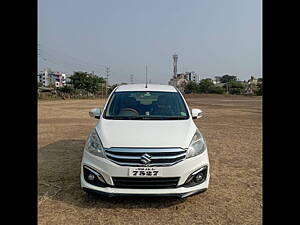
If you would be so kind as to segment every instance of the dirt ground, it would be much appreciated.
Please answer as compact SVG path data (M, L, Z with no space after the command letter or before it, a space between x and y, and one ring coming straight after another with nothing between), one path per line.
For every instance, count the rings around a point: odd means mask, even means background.
M206 139L209 153L211 168L211 176L209 189L203 193L191 196L185 199L167 198L114 198L92 197L88 195L80 189L80 162L85 141L90 131L96 125L96 120L89 117L88 111L93 108L103 106L103 100L71 100L39 101L38 106L38 224L169 224L221 224L248 225L262 224L262 97L209 95L186 97L190 108L199 108L203 110L205 116L195 121Z

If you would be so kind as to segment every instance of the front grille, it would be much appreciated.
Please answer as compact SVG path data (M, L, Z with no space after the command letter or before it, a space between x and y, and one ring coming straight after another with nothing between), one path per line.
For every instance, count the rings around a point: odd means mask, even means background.
M120 165L125 166L170 166L175 164L185 159L186 155L186 150L181 148L153 148L149 149L145 148L110 148L105 150L105 153L108 159ZM142 160L146 158L146 160Z
M179 177L165 178L137 178L119 177L112 177L115 188L124 188L143 189L153 189L172 188L176 188L179 180Z

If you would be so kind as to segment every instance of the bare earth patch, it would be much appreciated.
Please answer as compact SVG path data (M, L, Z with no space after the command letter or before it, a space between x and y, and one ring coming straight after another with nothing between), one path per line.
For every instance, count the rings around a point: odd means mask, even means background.
M200 119L196 120L196 124L205 137L207 143L211 166L211 177L209 189L205 192L184 199L168 198L114 198L92 197L85 194L80 188L80 162L85 141L90 131L96 125L96 120L89 117L88 113L89 109L103 106L104 100L74 100L40 101L38 105L38 224L206 224L229 224L248 225L262 224L262 105L261 97L206 95L199 96L186 96L190 108L201 108L205 115Z

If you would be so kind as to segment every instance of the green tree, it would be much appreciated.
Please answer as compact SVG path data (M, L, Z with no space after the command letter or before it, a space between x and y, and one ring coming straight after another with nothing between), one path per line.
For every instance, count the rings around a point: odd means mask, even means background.
M74 88L71 86L67 85L62 87L57 88L57 90L63 93L69 93L70 94L74 92Z
M223 83L227 83L233 81L237 81L237 77L235 76L228 75L224 75L220 78L220 82Z
M257 88L255 92L256 95L262 96L263 94L263 83L261 78L261 82L258 82L257 84Z
M188 83L185 88L185 93L189 94L190 93L200 93L199 86L196 82L192 81Z
M91 93L96 93L100 88L100 84L105 83L105 80L101 77L99 77L95 75L84 72L78 71L79 72L74 72L74 74L73 75L69 77L70 81L71 82L68 83L72 85L74 89L81 89Z
M220 94L224 94L224 92L225 92L223 87L215 86L214 87L211 91L210 93Z
M214 83L213 83L212 79L208 78L206 79L202 79L199 84L199 89L200 93L212 93L214 91L215 87Z
M185 91L185 93L211 93L222 94L224 93L224 89L221 87L216 86L213 82L212 79L208 78L209 79L202 79L198 85L196 82L192 81L187 84Z
M236 81L231 81L227 83L224 86L225 89L229 91L230 94L242 94L244 92L245 88L245 87L244 83Z

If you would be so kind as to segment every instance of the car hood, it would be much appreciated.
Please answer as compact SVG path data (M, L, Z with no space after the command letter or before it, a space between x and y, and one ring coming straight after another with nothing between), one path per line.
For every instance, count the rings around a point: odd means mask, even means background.
M96 129L98 133L104 148L119 147L144 147L146 148L153 147L157 148L162 147L175 147L188 148L192 138L197 128L194 123L192 119L184 120L166 120L162 121L142 120L108 120L101 118L96 125Z

